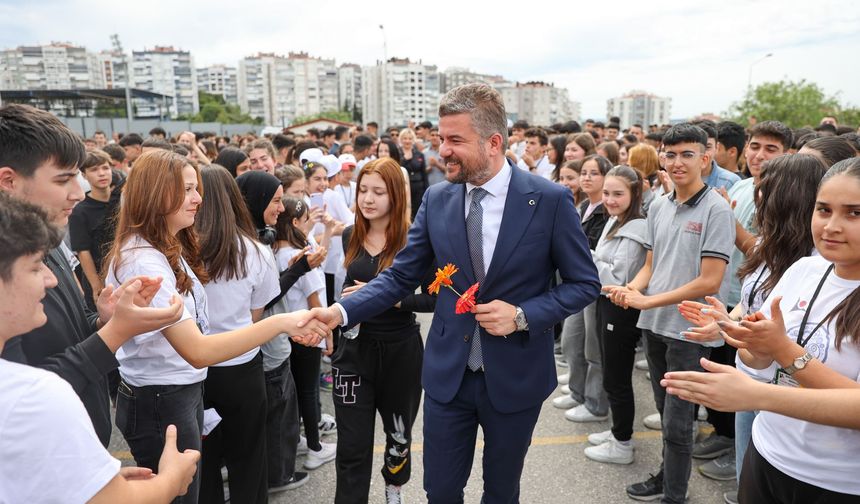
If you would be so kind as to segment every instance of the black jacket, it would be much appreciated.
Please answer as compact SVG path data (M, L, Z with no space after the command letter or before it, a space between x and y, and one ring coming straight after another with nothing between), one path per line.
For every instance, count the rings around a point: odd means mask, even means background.
M95 331L97 314L88 312L84 305L82 293L61 250L57 248L50 251L44 260L58 280L58 286L47 290L43 303L47 321L45 325L28 333L9 340L3 350L2 358L54 372L69 383L82 401L91 419L97 435L104 446L108 446L111 433L110 405L108 391L108 373L118 368L119 364L114 355Z
M582 221L582 228L587 237L590 249L594 251L608 219L604 206L600 203L586 219ZM589 205L589 201L587 198L580 206L580 215L584 215Z

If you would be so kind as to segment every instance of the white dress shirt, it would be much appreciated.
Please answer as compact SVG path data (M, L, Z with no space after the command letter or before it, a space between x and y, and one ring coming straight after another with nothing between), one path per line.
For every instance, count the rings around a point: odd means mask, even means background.
M480 203L483 209L482 230L482 242L485 274L489 269L498 237L511 178L511 166L505 161L500 171L491 179L480 187L489 192ZM472 199L472 190L478 186L466 182L466 192L464 218L468 217L470 207Z
M466 194L464 208L464 221L468 214L472 199L471 191L476 187L480 187L489 192L480 203L483 209L482 230L482 241L485 275L489 269L499 234L508 191L511 179L511 167L507 161L503 161L503 165L498 173L482 186L476 186L470 183L466 183ZM335 304L341 313L344 326L348 325L347 313L340 303Z

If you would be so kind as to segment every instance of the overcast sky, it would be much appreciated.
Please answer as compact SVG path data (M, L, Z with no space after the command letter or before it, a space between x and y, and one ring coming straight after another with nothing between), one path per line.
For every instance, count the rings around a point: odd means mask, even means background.
M483 73L500 74L513 81L544 80L569 89L571 98L582 103L582 117L604 118L607 99L637 88L673 98L672 118L683 118L705 112L723 113L746 89L751 64L770 52L774 55L751 66L753 84L785 78L813 81L845 102L860 106L860 65L856 64L860 42L860 8L852 0L738 0L669 2L651 0L604 2L463 1L342 1L322 0L275 2L244 0L121 1L113 0L0 0L0 48L65 40L95 51L110 48L109 35L117 32L127 52L165 44L191 51L199 67L219 62L235 66L240 58L261 51L283 53L301 51L347 63L372 64L383 58L383 24L388 56L408 57L441 67L464 66Z

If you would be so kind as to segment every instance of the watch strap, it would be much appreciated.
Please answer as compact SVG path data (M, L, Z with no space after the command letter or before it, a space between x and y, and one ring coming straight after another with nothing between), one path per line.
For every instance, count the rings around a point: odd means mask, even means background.
M814 358L809 352L807 352L800 357L793 360L791 365L783 369L787 375L792 375L799 370L805 368L808 363ZM802 363L799 367L797 364L798 360Z

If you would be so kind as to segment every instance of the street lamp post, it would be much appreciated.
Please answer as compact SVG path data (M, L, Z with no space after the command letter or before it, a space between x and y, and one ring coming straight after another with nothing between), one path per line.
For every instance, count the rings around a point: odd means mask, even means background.
M760 58L754 61L749 65L748 78L748 91L752 91L752 77L753 67L757 64L764 60L773 56L773 53L768 53Z
M387 40L384 27L381 23L379 27L382 32L383 38L383 56L384 54L383 64L387 62Z

